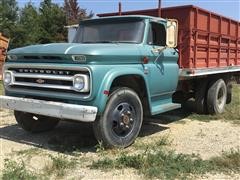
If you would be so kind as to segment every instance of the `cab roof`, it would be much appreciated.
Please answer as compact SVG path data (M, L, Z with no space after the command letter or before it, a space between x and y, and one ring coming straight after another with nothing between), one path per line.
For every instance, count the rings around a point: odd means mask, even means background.
M108 21L114 20L112 21L121 20L127 19L132 20L137 19L135 20L139 20L143 19L141 20L148 19L158 21L164 21L164 22L167 20L159 17L148 16L144 15L122 15L120 16L111 16L96 18L85 20L84 20L79 23L84 22L91 22L98 21L98 22L102 20L110 20Z

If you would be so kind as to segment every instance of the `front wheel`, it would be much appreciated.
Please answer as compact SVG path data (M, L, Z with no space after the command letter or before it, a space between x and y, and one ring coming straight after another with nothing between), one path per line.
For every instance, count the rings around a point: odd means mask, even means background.
M14 115L17 122L19 126L23 128L26 131L34 133L42 132L52 130L58 124L59 120L55 118L43 116L41 115L37 115L29 113L17 111L14 111Z
M131 89L123 87L124 88L119 88L112 92L109 98L104 112L102 116L94 122L94 126L93 127L96 139L101 142L102 142L105 147L111 148L116 147L120 147L124 148L132 144L138 135L140 131L142 125L143 117L143 110L141 101L137 94Z

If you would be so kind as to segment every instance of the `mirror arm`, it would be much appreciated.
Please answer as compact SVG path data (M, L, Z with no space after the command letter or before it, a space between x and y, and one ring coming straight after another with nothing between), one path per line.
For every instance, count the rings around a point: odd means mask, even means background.
M164 48L155 48L158 49L159 54L154 61L154 65L155 63L157 66L157 62L159 58L163 52L167 47L167 46L162 47Z
M168 47L166 46L162 47L164 48L156 48L152 49L152 52L155 53L162 53L163 51L164 50Z

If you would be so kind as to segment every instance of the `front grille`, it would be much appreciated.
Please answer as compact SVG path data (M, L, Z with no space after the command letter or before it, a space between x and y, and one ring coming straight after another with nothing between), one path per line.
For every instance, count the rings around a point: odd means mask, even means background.
M90 72L86 69L80 69L74 68L72 69L68 68L64 69L58 68L57 69L51 68L39 68L35 67L31 68L15 67L10 67L5 70L5 72L7 71L11 73L12 75L12 83L8 86L11 88L15 88L15 89L19 88L23 89L53 92L78 94L85 95L83 96L90 94ZM78 91L74 89L73 84L74 78L76 75L81 77L83 78L85 82L85 86L82 90Z
M63 81L58 80L46 79L43 78L40 80L44 81L44 84L57 85L71 86L73 85L72 81L67 81L61 80ZM41 84L37 82L39 79L35 78L29 78L19 77L15 77L15 82L23 82L32 83L36 83Z

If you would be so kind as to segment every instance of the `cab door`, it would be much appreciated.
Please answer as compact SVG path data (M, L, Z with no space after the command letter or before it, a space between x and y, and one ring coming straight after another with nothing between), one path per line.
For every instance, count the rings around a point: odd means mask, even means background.
M147 47L150 60L151 58L151 62L148 66L149 70L149 79L151 95L151 98L156 99L171 98L172 94L175 92L178 82L179 68L177 63L178 59L178 53L173 47L169 47L169 38L167 32L167 22L150 22L149 30L148 34L147 43Z

